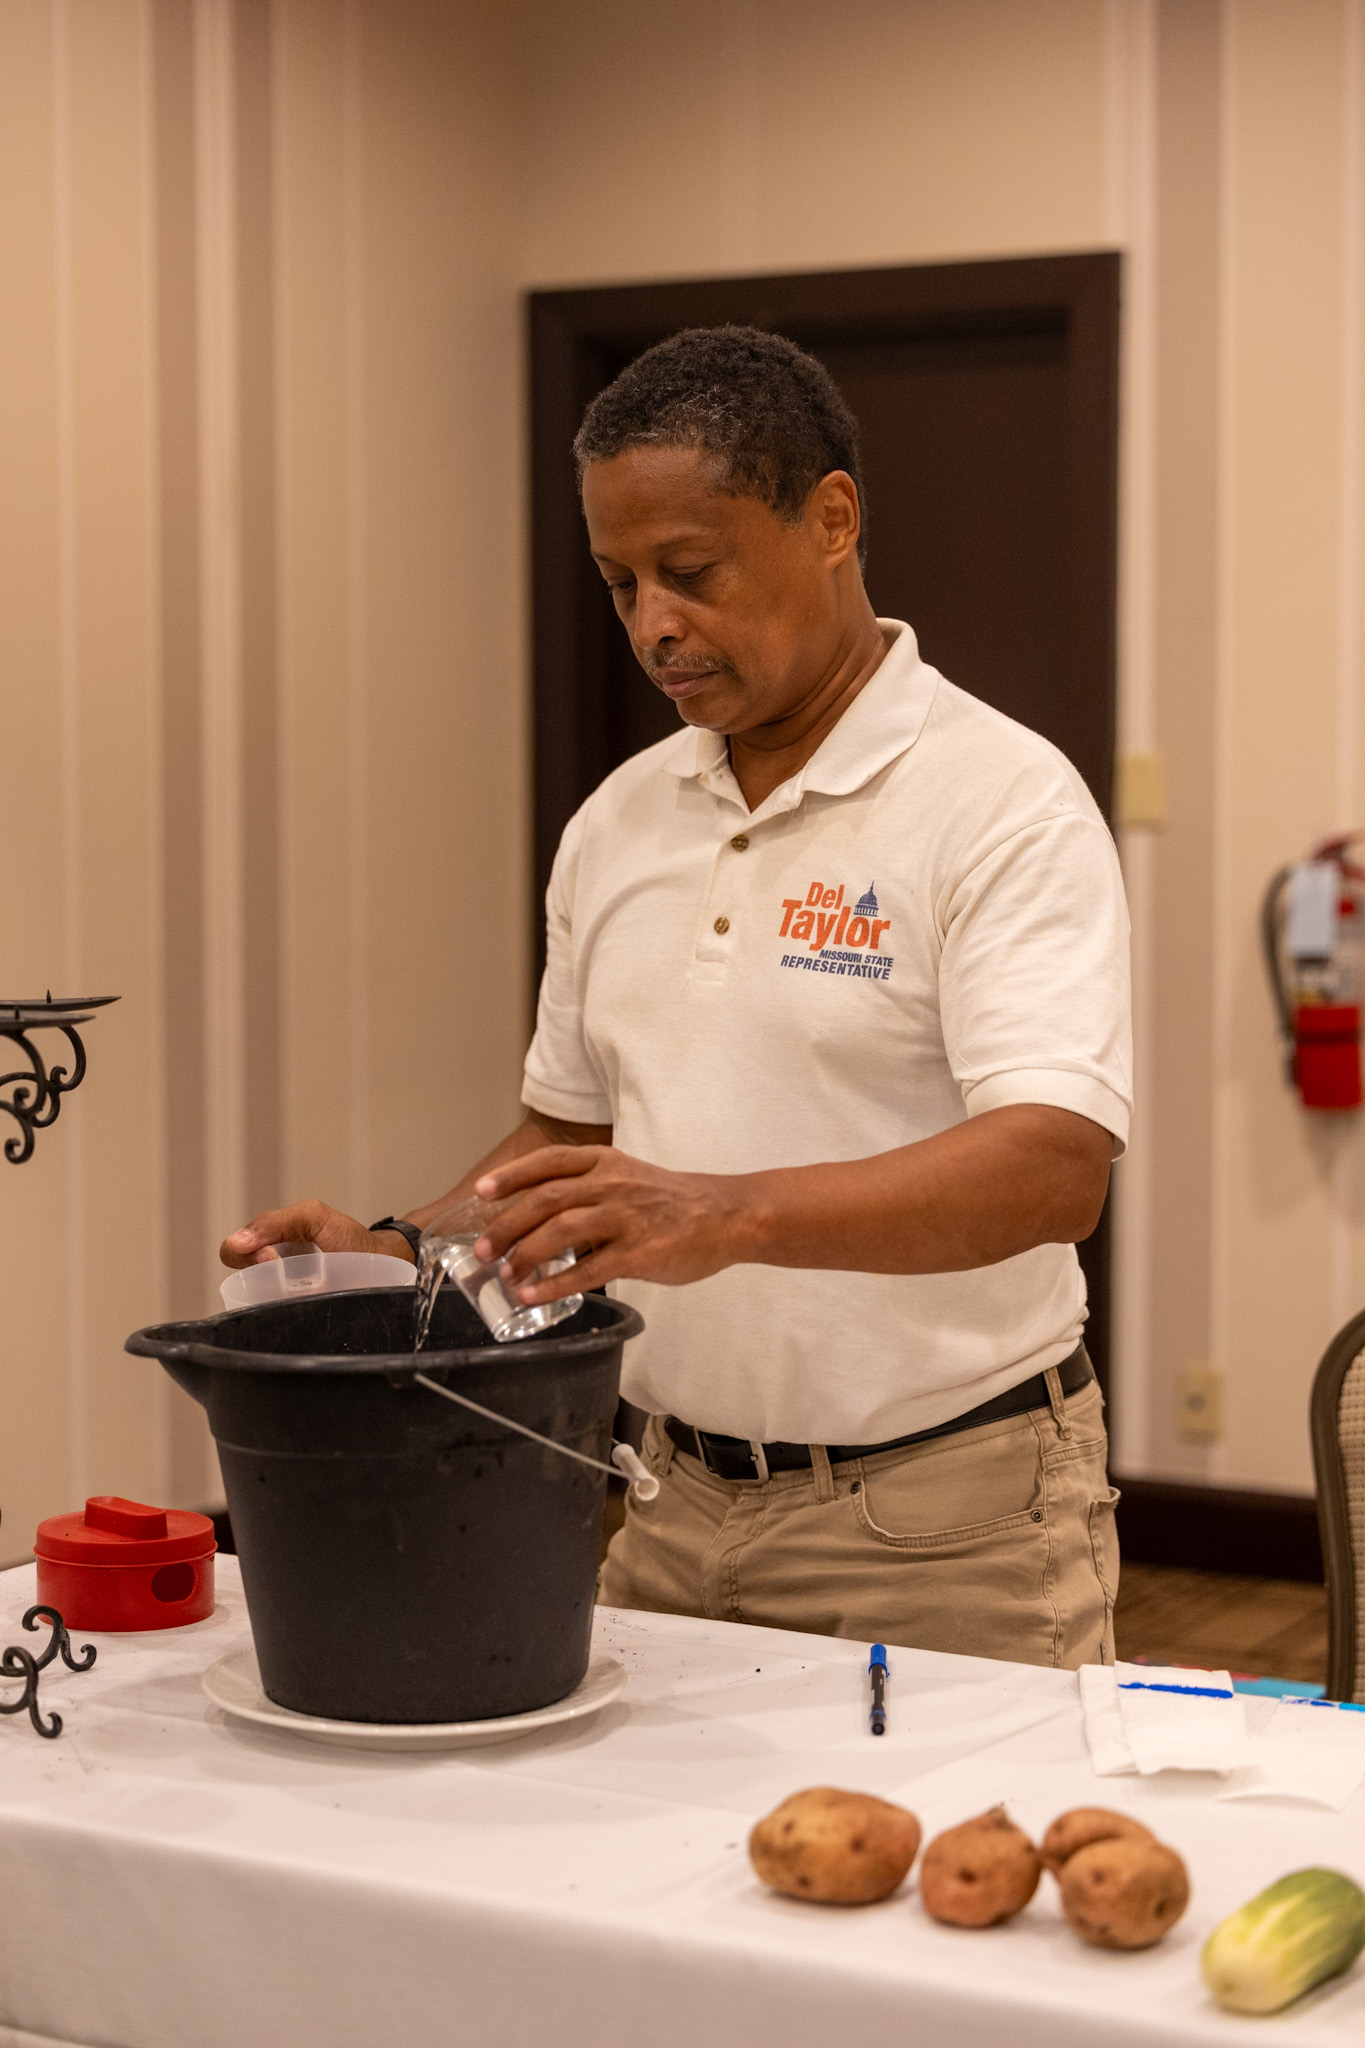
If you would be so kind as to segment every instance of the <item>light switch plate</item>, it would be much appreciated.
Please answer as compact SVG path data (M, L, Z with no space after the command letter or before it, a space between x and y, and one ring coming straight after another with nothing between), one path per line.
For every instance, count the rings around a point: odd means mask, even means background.
M1119 828L1160 829L1167 819L1164 760L1160 750L1148 749L1121 753L1116 760L1115 817Z
M1186 1441L1206 1443L1217 1441L1222 1433L1223 1374L1205 1363L1195 1361L1186 1365L1179 1375L1177 1383L1177 1423L1180 1436Z

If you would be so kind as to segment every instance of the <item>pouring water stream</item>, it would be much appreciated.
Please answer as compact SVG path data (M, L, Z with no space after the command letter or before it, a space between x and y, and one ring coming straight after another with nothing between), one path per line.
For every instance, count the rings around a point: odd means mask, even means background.
M480 1233L428 1230L419 1239L415 1296L414 1363L428 1339L437 1295L446 1276L452 1276L500 1343L514 1341L551 1326L581 1308L583 1296L574 1295L540 1309L529 1309L515 1301L495 1268L477 1260L472 1249ZM658 1496L659 1483L629 1444L614 1443L610 1464L579 1451L467 1398L418 1370L414 1376L418 1385L572 1460L615 1476L625 1475L636 1498L646 1502ZM575 1261L571 1253L536 1270L541 1275L563 1270Z

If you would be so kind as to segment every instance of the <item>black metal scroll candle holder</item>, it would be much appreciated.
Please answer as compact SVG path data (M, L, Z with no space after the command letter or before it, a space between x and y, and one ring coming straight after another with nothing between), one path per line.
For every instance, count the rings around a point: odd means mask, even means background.
M28 1066L0 1076L0 1108L19 1125L19 1133L6 1139L3 1149L9 1163L22 1163L32 1155L35 1132L49 1128L57 1119L63 1097L78 1088L86 1073L86 1054L76 1026L88 1022L96 1010L120 999L116 997L52 999L50 992L44 1000L0 1000L0 1039L8 1039L26 1056ZM74 1066L48 1065L28 1034L41 1029L61 1031L74 1054Z
M0 1679L22 1679L25 1687L19 1697L11 1702L0 1701L0 1715L14 1715L26 1711L36 1732L45 1739L54 1739L62 1732L62 1717L55 1710L45 1722L38 1704L39 1674L60 1655L68 1669L78 1672L90 1669L96 1661L97 1651L93 1644L83 1644L80 1658L73 1655L69 1634L60 1612L50 1606L36 1605L29 1608L22 1617L22 1628L33 1632L44 1619L51 1625L51 1637L45 1650L39 1656L21 1646L9 1646L0 1653Z

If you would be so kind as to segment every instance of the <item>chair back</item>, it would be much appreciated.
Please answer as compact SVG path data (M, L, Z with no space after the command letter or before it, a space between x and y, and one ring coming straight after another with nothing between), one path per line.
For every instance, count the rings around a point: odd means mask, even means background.
M1310 1411L1319 1518L1328 1603L1328 1665L1325 1693L1329 1699L1365 1704L1365 1315L1364 1311L1349 1321L1326 1348L1315 1375Z

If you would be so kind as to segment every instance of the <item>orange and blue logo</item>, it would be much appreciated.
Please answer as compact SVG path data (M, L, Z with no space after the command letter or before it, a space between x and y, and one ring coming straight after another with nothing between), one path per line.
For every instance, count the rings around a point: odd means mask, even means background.
M894 959L884 948L893 920L881 916L874 882L856 902L845 901L845 885L828 886L822 881L812 881L804 898L783 899L779 937L804 946L805 950L783 954L781 966L865 978L889 980Z

